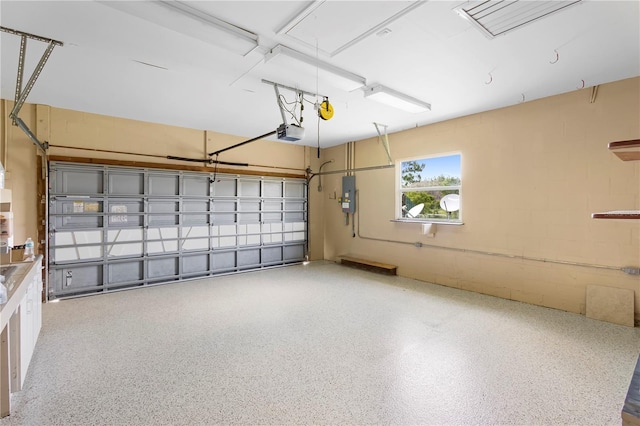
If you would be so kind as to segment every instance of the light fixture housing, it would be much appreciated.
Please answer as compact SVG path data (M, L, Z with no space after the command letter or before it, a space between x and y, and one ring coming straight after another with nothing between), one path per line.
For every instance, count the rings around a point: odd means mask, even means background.
M166 28L211 44L240 55L245 56L258 47L258 35L252 32L229 23L194 7L184 2L160 0L162 1L99 1L99 3L138 17Z
M431 104L379 84L370 86L364 88L364 95L365 97L390 106L412 113L419 113L429 111L431 110Z
M363 77L318 59L282 45L277 45L265 55L265 63L273 62L292 70L295 69L305 73L312 77L316 75L318 68L330 74L330 84L334 87L348 91L356 90L366 85L366 79Z

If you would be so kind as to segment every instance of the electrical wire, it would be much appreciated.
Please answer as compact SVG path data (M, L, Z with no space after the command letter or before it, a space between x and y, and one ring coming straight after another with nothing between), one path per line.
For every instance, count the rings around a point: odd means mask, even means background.
M300 125L300 121L298 119L295 114L295 107L298 103L298 101L291 102L291 103L287 102L283 95L280 95L278 100L281 108L287 112L297 124L298 125ZM285 104L290 105L294 104L294 106L290 111L285 105Z
M316 102L311 101L303 98L303 101L315 106L317 101L316 99ZM317 94L316 95L317 97Z
M318 113L317 122L317 157L319 160L320 156L320 116ZM318 97L319 89L319 65L316 65L316 99L315 106L319 109ZM316 36L316 64L319 64L319 52L318 39Z
M296 105L298 101L297 100L292 102L288 102L284 96L284 95L281 94L279 95L281 102L287 103L285 104L290 105Z
M298 99L300 110L300 117L299 124L301 125L304 120L303 116L304 106L303 102L304 100L304 96L303 92L298 92L299 100Z
M215 183L217 179L216 180L218 168L218 155L220 154L216 154L215 156L214 171L213 178L213 182L210 183Z
M291 102L287 101L284 95L279 95L279 103L282 108L289 113L295 122L296 120L297 125L301 126L304 120L303 116L304 106L304 101L305 101L303 92L300 91L295 94L299 97L295 101ZM295 114L297 109L295 108L299 106L300 111L300 115L299 120ZM283 104L289 105L293 105L293 109L289 109Z

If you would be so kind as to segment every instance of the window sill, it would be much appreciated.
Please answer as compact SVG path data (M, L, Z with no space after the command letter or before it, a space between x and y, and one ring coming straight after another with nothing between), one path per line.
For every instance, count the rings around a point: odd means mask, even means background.
M390 222L403 223L429 224L459 226L464 225L464 222L460 221L449 221L434 219L391 219Z

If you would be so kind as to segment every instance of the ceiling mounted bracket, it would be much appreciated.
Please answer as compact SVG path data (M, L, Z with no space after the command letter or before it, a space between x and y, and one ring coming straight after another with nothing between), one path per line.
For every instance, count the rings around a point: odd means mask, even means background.
M21 96L23 76L24 72L24 63L26 52L26 48L27 38L24 34L21 37L18 66L16 85L15 92L14 105L16 105ZM17 125L15 119L13 119L13 125Z
M274 86L276 88L287 89L292 91L296 93L296 95L307 95L311 97L328 98L327 96L319 94L312 92L310 92L300 89L274 82L262 78L261 82L270 85Z
M282 121L286 127L287 121L282 104L280 101L280 93L279 89L285 89L290 90L296 94L296 96L302 96L307 95L311 97L322 98L327 100L328 103L329 98L326 96L300 89L271 81L263 79L262 80L263 83L271 85L274 89L276 93L276 99L278 102L278 108L282 117ZM316 107L320 107L317 104Z
M598 91L599 85L596 85L591 88L590 104L591 103L595 103Z
M284 112L284 108L280 99L280 95L278 87L279 86L275 84L273 85L279 110L281 115L282 121L282 122L285 126L287 125L287 121L286 116Z
M390 165L394 164L391 157L389 144L388 140L387 127L389 126L373 122L374 125L378 134L378 138L380 142L383 146L387 155L388 159L388 164ZM385 128L384 129L384 133L381 133L380 128L381 127Z
M19 113L35 83L42 71L55 46L63 46L63 42L0 26L0 31L20 36L21 38L15 95L15 101L14 106L9 115L13 124L22 129L27 135L38 147L44 151L49 147L47 143L41 143L24 122L18 116ZM28 38L38 41L49 43L41 58L24 88L22 88L22 84L24 72L24 65L26 53L26 44Z
M51 43L50 42L47 48L33 72L24 89L16 88L16 93L20 93L19 98L15 100L15 104L10 114L10 117L15 120L34 85L56 44ZM19 69L24 67L24 56L21 50L21 64L19 65ZM23 76L19 76L21 82Z
M49 148L48 142L40 142L37 138L20 117L15 117L14 120L17 126L28 136L30 140L44 152Z

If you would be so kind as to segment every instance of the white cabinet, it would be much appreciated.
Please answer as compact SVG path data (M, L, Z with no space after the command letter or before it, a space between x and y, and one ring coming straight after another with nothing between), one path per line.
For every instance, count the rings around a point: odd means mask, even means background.
M42 257L40 254L34 262L22 262L10 265L16 268L7 279L8 301L0 306L0 418L9 415L11 402L10 393L21 390L35 347L42 323Z
M42 280L41 273L37 272L32 278L27 277L28 283L23 283L23 285L28 285L26 292L20 304L20 380L19 387L22 388L30 361L33 355L34 350L41 327L41 308Z

